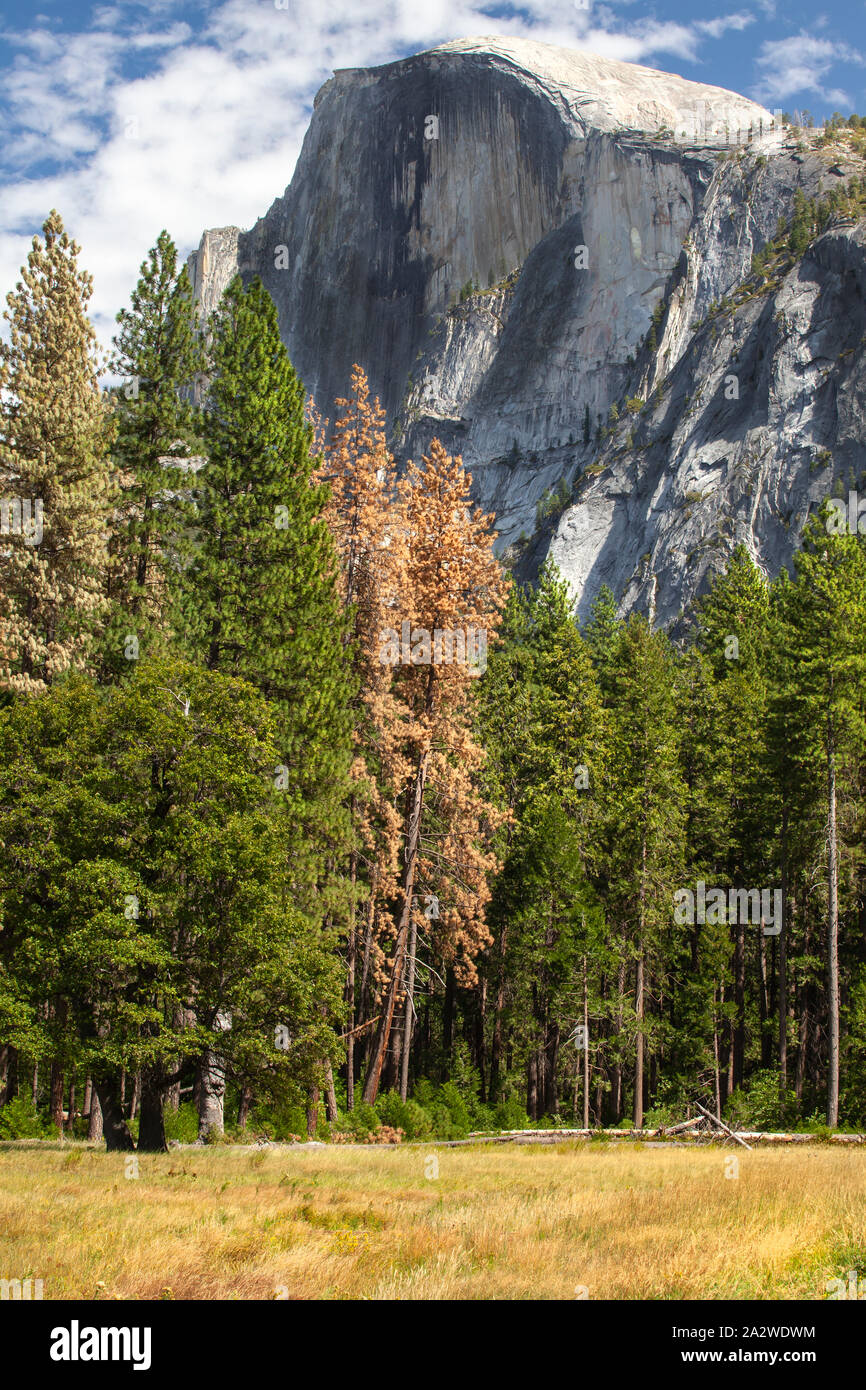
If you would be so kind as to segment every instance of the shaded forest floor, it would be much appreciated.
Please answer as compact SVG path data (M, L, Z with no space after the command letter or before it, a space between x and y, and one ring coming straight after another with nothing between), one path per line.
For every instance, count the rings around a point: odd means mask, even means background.
M306 1148L195 1148L139 1157L113 1155L80 1143L0 1145L0 1278L43 1278L45 1298L151 1299L398 1298L823 1299L828 1279L866 1274L866 1152L817 1146L794 1150L685 1149L574 1141L545 1147L473 1146L444 1149L434 1145Z

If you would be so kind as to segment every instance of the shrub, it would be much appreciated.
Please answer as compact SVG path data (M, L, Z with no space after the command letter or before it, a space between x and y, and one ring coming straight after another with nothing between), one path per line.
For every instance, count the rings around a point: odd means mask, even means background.
M432 1137L433 1131L433 1124L432 1119L428 1112L412 1098L406 1101L405 1109L407 1113L405 1122L403 1126L406 1138L418 1140Z
M379 1129L381 1122L380 1118L373 1106L363 1102L357 1103L354 1109L345 1113L338 1113L338 1118L335 1124L336 1130L343 1134L345 1140L349 1142L362 1142L366 1140L367 1136Z
M164 1113L164 1120L166 1139L177 1141L181 1143L195 1143L198 1136L198 1116L196 1108L191 1102L186 1102L179 1105L176 1111L166 1107Z
M287 1140L299 1134L306 1136L307 1129L305 1108L301 1104L282 1101L256 1104L251 1110L248 1119L247 1134L264 1134L268 1139Z
M383 1126L401 1130L408 1140L432 1137L433 1121L427 1110L413 1098L403 1102L397 1092L393 1091L382 1095L376 1100L375 1110Z
M46 1138L54 1135L53 1127L47 1126L30 1099L18 1096L7 1103L0 1109L0 1139Z
M461 1132L448 1137L464 1137L473 1126L471 1116L464 1098L453 1081L448 1081L439 1087L438 1097L439 1103L447 1109L453 1127Z
M778 1073L771 1070L757 1072L730 1096L725 1107L725 1121L731 1125L760 1130L788 1129L796 1120L798 1105L795 1093L790 1090L780 1097Z
M531 1123L519 1098L516 1094L511 1094L497 1104L493 1110L495 1121L495 1127L504 1130L529 1128Z
M442 1139L465 1138L474 1126L467 1106L454 1081L437 1086L428 1079L422 1079L416 1086L413 1099L428 1114L432 1128L432 1134L425 1136Z

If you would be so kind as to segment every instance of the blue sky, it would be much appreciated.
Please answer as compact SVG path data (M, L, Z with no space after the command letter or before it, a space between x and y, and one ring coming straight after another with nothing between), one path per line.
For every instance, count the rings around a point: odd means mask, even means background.
M837 111L866 113L866 0L832 0L814 5L797 0L723 0L713 9L679 0L529 0L519 5L486 4L477 0L159 0L88 3L83 0L0 0L0 293L12 286L33 234L53 205L60 210L96 283L93 307L103 341L110 336L111 319L128 295L141 260L164 225L186 253L207 226L250 225L288 184L318 88L336 68L381 64L452 38L490 34L517 34L646 65L741 92L768 107L811 112L816 121Z

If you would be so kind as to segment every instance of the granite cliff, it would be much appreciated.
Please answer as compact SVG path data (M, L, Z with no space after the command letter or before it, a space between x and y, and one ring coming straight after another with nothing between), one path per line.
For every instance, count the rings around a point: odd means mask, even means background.
M525 575L551 553L571 583L582 614L605 582L623 603L671 623L741 539L770 574L789 561L802 522L838 479L853 477L864 406L863 345L866 279L863 224L835 225L761 292L742 293L753 259L790 213L796 188L813 197L861 170L854 155L827 151L742 96L664 73L520 39L464 39L376 69L339 71L321 90L291 184L254 228L207 231L189 266L203 306L211 310L232 274L259 275L277 303L282 334L299 373L327 416L359 361L385 406L398 455L419 457L434 434L465 459L480 503L496 512L501 548Z

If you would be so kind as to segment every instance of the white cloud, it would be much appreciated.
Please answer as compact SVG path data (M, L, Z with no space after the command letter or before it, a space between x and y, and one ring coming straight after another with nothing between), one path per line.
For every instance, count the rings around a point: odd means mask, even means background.
M779 41L768 41L762 44L756 63L762 75L755 92L757 98L768 105L800 93L812 93L831 104L842 98L847 101L845 94L836 89L826 90L823 81L835 63L841 62L863 66L865 59L859 51L846 44L801 33Z
M194 34L178 18L176 0L120 0L97 10L89 32L72 34L36 21L28 32L2 35L15 46L16 58L4 81L7 115L0 123L0 154L8 167L0 210L0 292L14 283L32 237L53 205L59 208L95 280L94 312L102 341L109 340L116 310L127 301L138 267L162 226L168 229L186 254L206 227L232 224L248 228L289 182L308 122L314 94L335 68L379 65L450 39L493 32L524 35L629 61L658 63L662 55L693 61L707 39L750 22L742 13L691 24L632 19L624 26L607 8L580 9L572 0L523 0L519 14L491 20L481 0L396 0L333 0L326 6L291 0L289 10L278 10L272 0L201 0L202 27ZM766 77L771 86L784 63L766 55Z
M700 33L713 38L720 38L727 30L741 31L756 21L754 14L741 12L705 21L698 21L694 26Z

